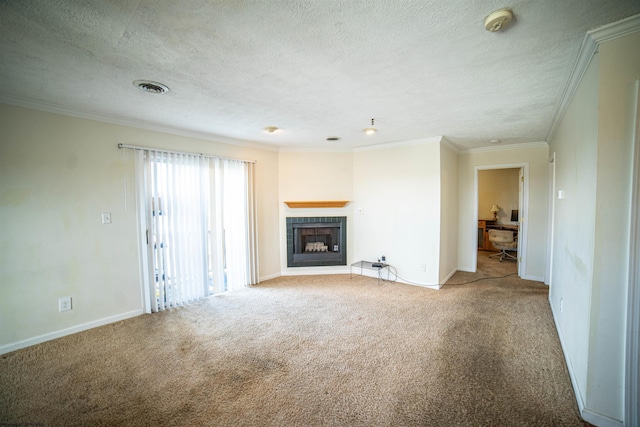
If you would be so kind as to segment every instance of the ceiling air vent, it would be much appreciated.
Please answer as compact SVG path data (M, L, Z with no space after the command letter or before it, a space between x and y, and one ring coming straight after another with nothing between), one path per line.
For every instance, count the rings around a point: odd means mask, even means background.
M146 92L158 94L162 94L168 92L169 88L164 84L152 81L142 80L136 80L132 84L141 90Z

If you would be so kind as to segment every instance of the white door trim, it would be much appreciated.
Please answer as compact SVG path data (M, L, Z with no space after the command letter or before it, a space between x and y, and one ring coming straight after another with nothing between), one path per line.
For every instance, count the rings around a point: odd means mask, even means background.
M635 83L634 98L634 118L635 124L633 128L633 154L631 198L629 268L627 307L625 379L625 425L632 426L640 425L640 410L638 406L640 399L640 368L638 364L640 357L640 227L640 85L638 79Z
M554 226L555 210L555 199L556 187L555 183L556 165L556 154L554 151L549 158L549 194L548 201L549 205L548 218L548 228L547 251L547 256L545 280L544 283L550 286L552 281L553 255Z

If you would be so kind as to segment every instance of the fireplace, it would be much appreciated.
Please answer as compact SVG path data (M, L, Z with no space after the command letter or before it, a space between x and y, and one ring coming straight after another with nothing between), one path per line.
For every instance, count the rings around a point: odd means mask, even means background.
M287 237L287 267L325 266L346 265L346 217L286 217Z

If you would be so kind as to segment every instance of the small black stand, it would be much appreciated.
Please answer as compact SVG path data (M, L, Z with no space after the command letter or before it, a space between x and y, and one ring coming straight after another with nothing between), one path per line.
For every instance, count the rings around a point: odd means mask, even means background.
M381 262L372 262L363 260L351 264L350 269L350 278L352 279L354 274L353 269L356 268L356 274L363 277L363 270L365 269L379 272L378 273L378 286L383 280L381 274L382 269L387 269L387 277L386 281L390 280L389 279L389 270L385 267L388 267L388 264ZM360 269L359 274L357 269Z

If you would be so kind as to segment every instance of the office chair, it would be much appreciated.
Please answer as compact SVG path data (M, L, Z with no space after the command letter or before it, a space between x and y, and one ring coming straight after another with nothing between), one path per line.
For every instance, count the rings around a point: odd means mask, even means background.
M498 256L500 257L499 261L502 262L504 258L517 261L517 257L507 252L508 250L513 251L517 250L517 240L514 239L514 232L510 230L499 230L491 229L489 232L489 240L493 245L496 248L501 250L501 252L490 255L489 258Z

